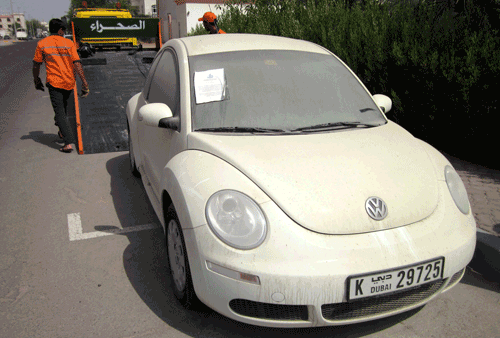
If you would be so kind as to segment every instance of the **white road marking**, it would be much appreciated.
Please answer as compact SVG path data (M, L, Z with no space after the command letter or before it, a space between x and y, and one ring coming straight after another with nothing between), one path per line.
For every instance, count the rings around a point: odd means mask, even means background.
M67 215L68 223L69 237L70 241L82 240L89 239L106 236L117 234L122 234L139 231L156 229L158 227L154 224L149 224L141 225L130 227L123 229L118 228L110 229L105 231L100 231L85 233L83 231L81 220L80 213L73 213Z

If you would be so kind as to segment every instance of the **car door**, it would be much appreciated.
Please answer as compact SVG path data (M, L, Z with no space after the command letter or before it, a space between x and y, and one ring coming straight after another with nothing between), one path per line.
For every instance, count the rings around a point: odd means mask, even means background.
M138 126L138 138L143 160L143 171L155 194L157 199L160 200L160 183L162 172L168 161L174 154L171 145L176 143L174 139L180 137L179 132L171 129L149 126L139 121ZM180 116L180 99L179 78L178 61L174 49L165 49L160 56L157 64L153 71L152 77L146 82L146 86L149 85L149 89L145 95L145 104L154 103L164 103L170 108L174 116Z

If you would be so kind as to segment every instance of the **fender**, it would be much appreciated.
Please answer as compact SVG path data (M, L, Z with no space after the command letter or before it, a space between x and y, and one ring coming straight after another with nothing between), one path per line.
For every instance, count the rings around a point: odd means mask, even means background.
M138 167L141 163L140 155L139 151L139 146L137 143L137 110L139 99L144 100L142 97L142 92L139 92L132 97L128 102L126 108L126 115L128 124L130 129L129 132L129 137L133 143L134 149L137 149L134 154L135 156L135 162Z
M429 158L433 165L435 169L436 175L438 181L446 181L445 175L444 171L446 165L453 167L453 165L448 161L446 157L433 147L429 144L419 139L417 139L424 150L428 154Z
M220 158L206 152L195 150L187 150L176 155L163 170L161 186L170 196L179 217L180 222L183 229L200 227L206 224L205 211L206 203L212 194L218 191L227 189L236 190L245 194L254 200L258 205L271 200L256 184L234 167ZM163 215L158 215L163 222Z

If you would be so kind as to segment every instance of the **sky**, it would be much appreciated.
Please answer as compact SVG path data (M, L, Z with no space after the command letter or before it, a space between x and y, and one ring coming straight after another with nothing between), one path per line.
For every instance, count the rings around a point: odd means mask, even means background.
M42 21L49 22L51 18L59 18L64 15L65 15L69 8L71 0L0 0L0 15L11 15L11 8L10 3L12 2L12 8L15 13L24 13L27 20L35 19Z

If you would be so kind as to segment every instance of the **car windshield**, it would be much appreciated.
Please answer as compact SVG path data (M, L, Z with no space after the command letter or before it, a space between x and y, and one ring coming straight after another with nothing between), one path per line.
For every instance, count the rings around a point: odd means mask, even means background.
M323 130L362 126L367 127L385 124L386 121L363 86L340 61L333 56L308 52L268 50L254 50L256 51L232 52L193 56L189 58L191 83L193 130L219 131L272 130L292 131Z

